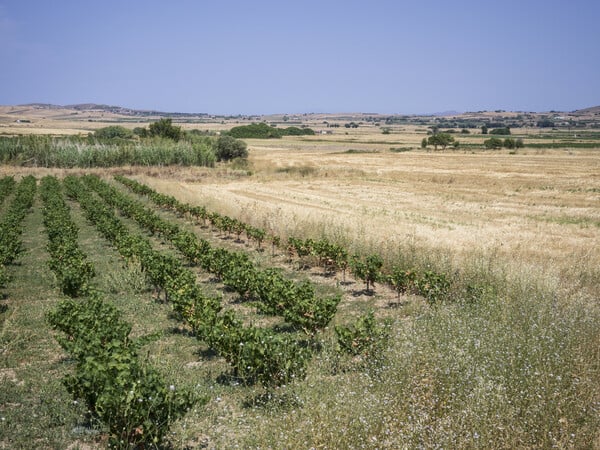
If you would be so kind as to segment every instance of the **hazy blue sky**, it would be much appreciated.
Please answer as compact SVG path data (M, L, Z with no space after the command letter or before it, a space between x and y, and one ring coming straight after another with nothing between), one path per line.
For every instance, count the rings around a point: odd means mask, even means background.
M0 105L39 102L62 104L96 102L143 109L224 114L339 112L424 113L450 110L467 111L490 109L539 111L568 110L600 105L600 0L420 1L365 0L251 1L0 0Z

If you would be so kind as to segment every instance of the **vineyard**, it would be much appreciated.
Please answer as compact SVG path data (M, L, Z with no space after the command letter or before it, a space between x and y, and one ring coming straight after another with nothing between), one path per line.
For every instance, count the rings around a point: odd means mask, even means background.
M388 260L375 251L361 253L325 237L285 236L209 209L206 205L185 203L129 176L67 175L0 179L0 345L0 448L81 448L234 448L310 448L503 447L582 447L598 441L598 363L580 356L598 354L597 316L580 305L557 306L548 291L531 286L526 296L491 279Z

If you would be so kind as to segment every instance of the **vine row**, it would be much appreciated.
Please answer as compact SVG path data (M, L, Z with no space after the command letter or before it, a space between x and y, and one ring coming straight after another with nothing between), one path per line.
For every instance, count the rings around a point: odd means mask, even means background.
M337 305L341 299L340 295L322 298L316 296L313 285L307 281L295 282L287 278L278 270L272 268L260 269L254 266L246 253L232 252L222 248L212 248L208 241L198 238L194 233L182 230L179 226L161 218L158 214L95 176L85 176L85 181L108 203L117 208L126 216L132 218L151 233L159 233L171 242L189 261L218 276L224 285L233 290L243 297L258 302L259 310L264 313L281 315L288 323L311 334L327 326L337 311Z
M6 266L12 263L23 251L23 243L21 237L23 229L22 222L33 203L36 189L36 179L32 176L25 176L16 187L15 194L0 223L0 287L4 287L9 280L8 274L6 270ZM11 182L6 182L6 190L12 190L9 186Z
M91 280L95 274L94 267L78 245L78 228L71 218L70 209L64 199L59 181L54 176L45 176L40 183L40 194L44 205L43 210L43 220L49 239L47 247L50 257L49 266L56 276L60 288L64 294L73 297L77 297L88 292Z
M6 176L0 179L0 205L4 203L5 198L9 196L13 191L16 183L13 176Z
M122 223L107 206L93 195L77 177L69 176L64 179L68 195L77 200L81 205L87 217L124 257L138 259L151 282L165 291L167 298L173 303L173 307L192 328L199 339L204 341L231 365L233 375L247 382L258 382L268 389L285 384L299 378L304 378L310 353L307 348L288 336L282 336L270 330L251 326L246 326L230 311L221 312L221 299L205 296L196 282L194 273L183 267L179 260L171 256L166 256L152 249L148 240L138 235L132 235Z
M64 334L56 336L57 341L75 362L75 371L63 379L64 384L75 400L84 400L88 411L106 425L110 434L109 443L116 448L156 446L162 442L173 422L184 415L199 399L188 390L169 389L166 381L157 371L138 355L139 348L149 341L149 336L135 340L130 339L131 324L123 320L121 312L113 305L101 299L99 295L91 289L90 282L94 274L94 268L78 245L78 228L71 218L70 209L64 199L60 183L55 177L47 176L41 180L40 191L43 202L43 220L48 236L49 265L56 275L62 292L72 298L60 302L47 316L50 327ZM78 301L72 297L86 296Z
M347 249L324 238L316 240L309 238L303 239L291 236L284 242L279 236L267 234L265 230L259 229L235 219L209 211L203 206L194 206L180 202L172 196L161 194L148 186L123 176L115 176L114 178L135 193L148 197L156 205L176 212L180 215L188 215L202 221L205 227L208 223L222 232L235 233L239 239L242 233L246 232L248 239L255 239L260 249L260 243L265 239L273 243L273 253L276 246L284 249L290 260L296 257L306 265L307 261L320 267L330 274L341 270L344 282L348 267L354 276L365 283L367 292L377 282L385 283L399 294L412 293L423 296L431 303L442 301L447 298L453 280L447 274L396 265L384 270L382 257L376 254L366 255L350 254Z

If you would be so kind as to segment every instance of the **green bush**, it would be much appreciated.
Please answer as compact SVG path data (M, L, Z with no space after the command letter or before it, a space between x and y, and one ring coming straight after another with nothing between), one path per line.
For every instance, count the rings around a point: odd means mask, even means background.
M498 128L492 129L489 133L489 134L494 135L510 135L511 133L509 128L507 127L501 127L503 128Z
M246 143L231 136L223 135L218 138L215 143L215 154L218 161L228 161L237 158L247 158L248 152Z
M135 341L130 338L131 325L123 320L119 311L112 305L95 296L83 301L69 300L62 301L47 317L52 328L64 334L57 336L58 343L76 360L75 372L65 378L64 384L75 399L84 400L90 413L96 416L109 428L111 444L122 448L126 446L155 447L161 445L172 423L183 416L198 400L190 391L180 390L169 384L151 367L139 358L137 352L147 339Z
M292 136L313 135L315 134L314 130L307 128L290 127L284 128L277 128L270 126L265 123L257 123L248 125L234 127L225 134L240 139L254 138L259 139L280 138L283 136Z
M172 123L172 119L168 118L163 118L149 125L148 132L149 137L159 137L171 139L175 141L179 141L183 137L183 133L181 127L173 126Z
M93 133L93 137L97 139L106 140L115 139L113 138L128 139L133 138L134 132L122 126L108 126L97 130Z
M503 144L502 140L498 138L492 138L485 141L484 140L484 145L486 149L498 149L502 148Z
M371 311L359 318L355 323L350 326L336 326L335 329L339 350L354 356L362 356L366 358L373 357L378 357L384 345L387 334L384 328L377 324L373 311Z
M243 126L233 127L227 134L232 137L240 139L253 138L265 139L270 138L281 138L281 131L264 123L257 123Z

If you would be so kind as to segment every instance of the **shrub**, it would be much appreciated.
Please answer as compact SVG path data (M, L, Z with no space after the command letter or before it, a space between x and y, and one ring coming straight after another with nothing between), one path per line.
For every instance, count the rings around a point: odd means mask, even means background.
M110 139L118 138L125 139L129 139L134 136L134 132L122 126L109 126L107 127L101 128L95 131L93 135L94 138L105 140Z
M254 138L259 139L280 138L283 136L292 136L313 135L316 133L310 128L297 128L299 127L276 128L265 123L258 123L247 125L234 127L225 134L240 139L245 139Z
M215 154L218 161L228 161L237 158L247 158L248 152L246 143L231 136L223 135L218 138L215 143Z
M515 140L510 138L506 138L505 140L504 138L503 146L508 149L514 149L516 146L516 142Z
M181 127L175 126L172 125L172 119L168 118L163 118L149 125L148 131L149 137L159 137L166 138L178 141L182 138L183 134Z
M281 131L264 123L257 123L243 126L233 127L227 134L232 137L240 139L253 138L263 139L272 138L281 138Z
M53 329L61 331L64 335L57 336L58 343L76 360L75 374L66 376L64 383L68 390L74 397L85 401L89 411L107 425L111 435L110 440L114 445L132 444L143 448L160 445L173 422L183 416L198 400L189 391L177 390L166 382L153 368L143 362L137 355L138 350L148 339L135 341L130 338L131 325L123 320L119 311L112 305L95 296L84 301L69 300L63 301L48 315L48 320Z
M387 331L377 323L372 310L365 315L359 318L355 323L350 326L336 326L335 330L338 346L340 351L354 356L361 356L365 358L371 358L378 359L384 347Z
M502 140L498 138L492 138L485 141L484 140L484 145L486 149L498 149L502 148L503 144Z
M489 134L494 135L510 135L511 133L509 128L507 127L503 127L501 128L496 128L489 132Z
M369 292L370 287L374 288L376 282L378 282L382 278L381 269L383 265L383 260L378 254L373 254L366 257L365 260L361 260L356 254L350 262L350 265L352 273L366 284L366 291Z

